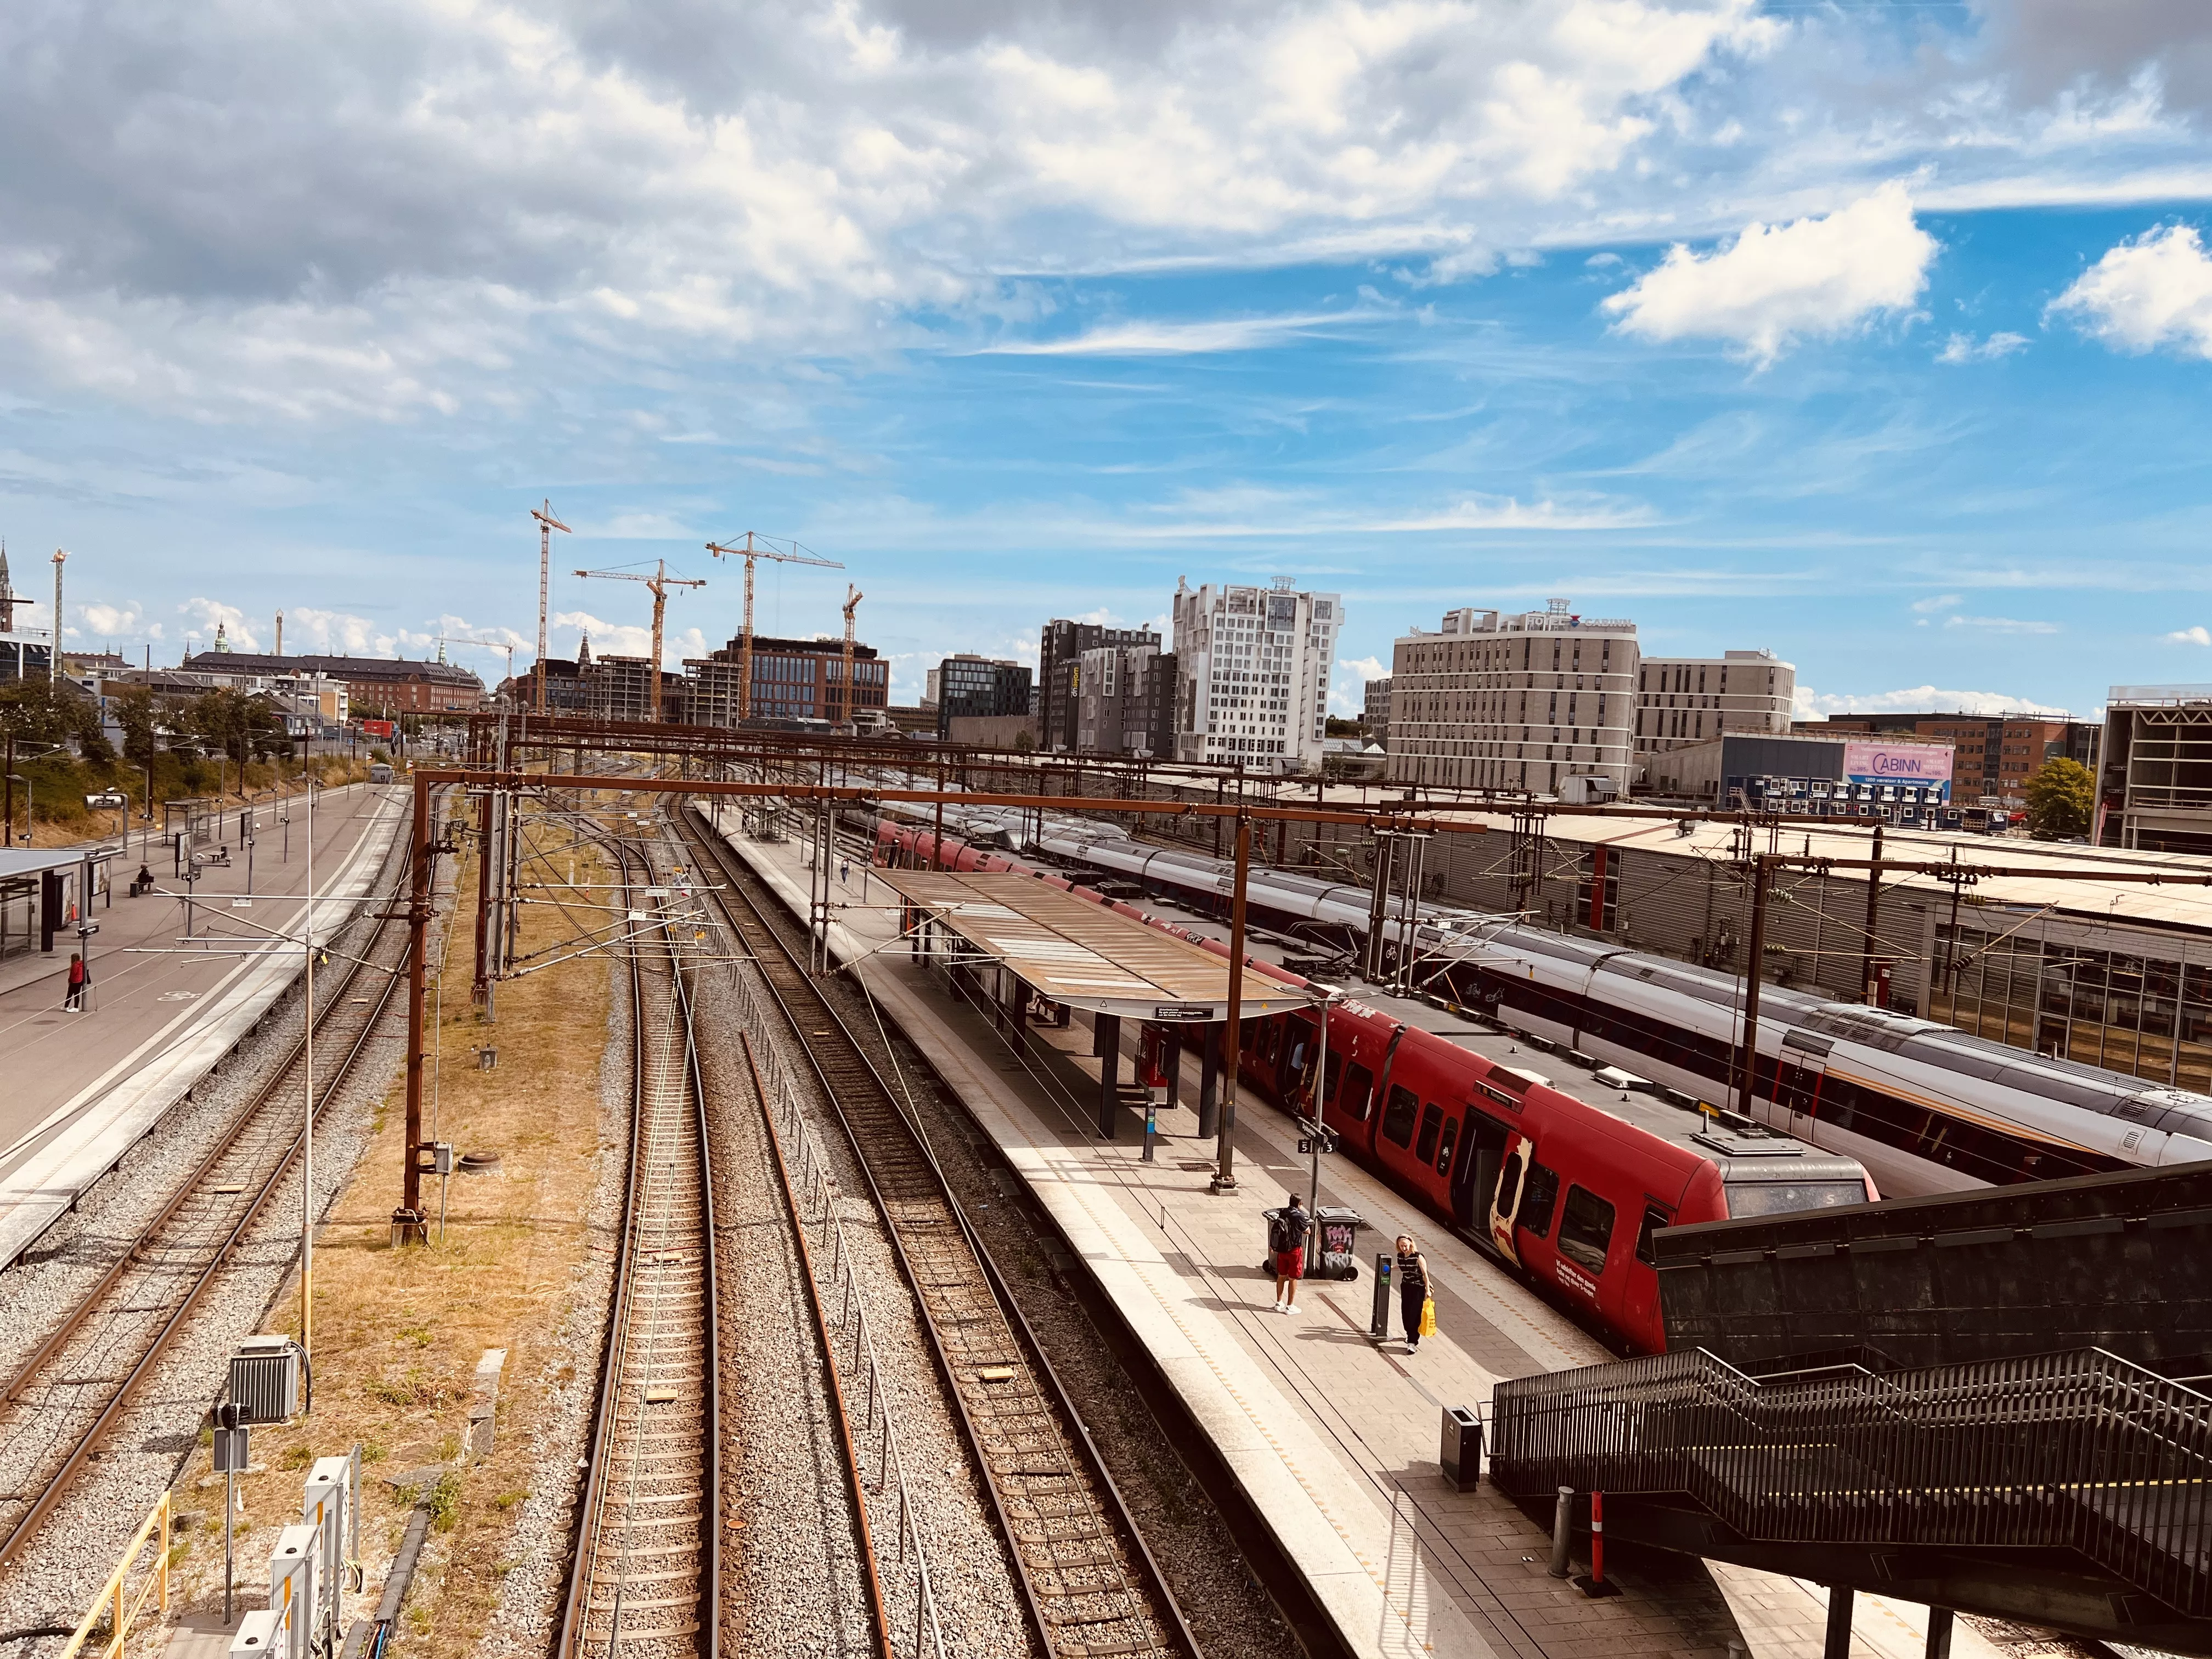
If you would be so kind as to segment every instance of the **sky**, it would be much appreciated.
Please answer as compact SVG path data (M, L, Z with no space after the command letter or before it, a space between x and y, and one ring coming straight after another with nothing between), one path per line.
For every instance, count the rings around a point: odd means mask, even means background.
M738 631L742 573L703 547L754 529L845 567L761 566L756 627L782 635L836 631L848 581L904 702L939 656L964 649L1034 662L1039 624L1055 615L1163 625L1176 582L1293 580L1346 599L1333 706L1351 713L1398 636L1462 605L1633 617L1648 655L1767 647L1797 666L1801 708L2098 709L2112 684L2212 682L2207 458L2212 452L2212 10L2192 0L1760 3L1757 0L793 0L774 6L370 0L289 9L222 0L188 9L22 0L0 22L0 528L30 625L46 625L55 549L66 549L65 637L167 662L214 635L266 649L281 607L287 647L447 655L494 678L534 648L540 502L573 529L554 538L553 652L644 650L648 595L575 569L669 570L708 583L668 599L670 665Z

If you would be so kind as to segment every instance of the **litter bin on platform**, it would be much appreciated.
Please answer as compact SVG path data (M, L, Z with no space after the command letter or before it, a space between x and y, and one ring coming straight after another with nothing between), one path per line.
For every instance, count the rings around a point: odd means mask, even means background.
M1309 1277L1355 1281L1360 1272L1357 1253L1357 1234L1365 1222L1355 1211L1345 1206L1320 1206L1315 1212L1314 1235L1309 1244Z
M1443 1413L1439 1466L1445 1485L1454 1490L1464 1492L1474 1490L1479 1484L1483 1444L1483 1432L1479 1417L1473 1412L1462 1407L1446 1407Z

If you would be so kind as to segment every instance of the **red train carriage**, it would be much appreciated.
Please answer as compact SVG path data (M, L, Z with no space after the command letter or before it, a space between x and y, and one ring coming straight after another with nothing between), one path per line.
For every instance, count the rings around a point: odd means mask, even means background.
M1602 1106L1577 1097L1530 1067L1476 1051L1491 1036L1426 1005L1377 995L1331 1006L1322 1116L1349 1154L1479 1247L1510 1266L1620 1349L1643 1353L1663 1349L1652 1233L1667 1225L1873 1200L1878 1196L1860 1164L1744 1121L1691 1113L1630 1091ZM1300 1012L1243 1022L1240 1079L1252 1091L1287 1109L1310 1109L1312 1060L1320 1051L1317 1013ZM1024 872L1225 955L1227 947L1052 873L946 836L941 868ZM885 862L926 867L931 864L931 830L877 819L876 837ZM1247 970L1290 984L1305 982L1283 968L1247 957Z

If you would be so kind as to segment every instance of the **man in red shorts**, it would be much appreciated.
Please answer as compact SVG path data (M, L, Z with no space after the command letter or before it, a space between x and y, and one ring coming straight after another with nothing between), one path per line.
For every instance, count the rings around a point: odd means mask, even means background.
M1276 1310L1287 1315L1296 1313L1295 1297L1297 1285L1303 1274L1304 1248L1310 1228L1310 1218L1297 1194L1291 1194L1285 1208L1277 1212L1270 1226L1270 1245L1276 1281Z

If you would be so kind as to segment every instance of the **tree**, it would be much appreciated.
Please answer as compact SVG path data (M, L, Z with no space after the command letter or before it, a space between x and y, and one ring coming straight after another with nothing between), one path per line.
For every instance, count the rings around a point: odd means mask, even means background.
M237 763L239 793L244 794L244 767L248 756L258 750L265 752L270 735L281 727L281 719L267 698L218 687L193 698L185 706L183 720L185 727L230 757Z
M2039 840L2058 840L2087 834L2093 820L2096 786L2092 772L2077 762L2059 757L2047 762L2025 785L2029 826L2033 837Z
M96 705L76 685L40 679L19 680L0 687L0 735L10 735L22 744L62 745L73 741L87 761L100 762L112 759L112 753L102 732Z
M155 752L157 735L163 724L166 711L149 687L141 684L128 685L110 700L110 713L123 735L123 752L125 758L137 766L151 769Z

